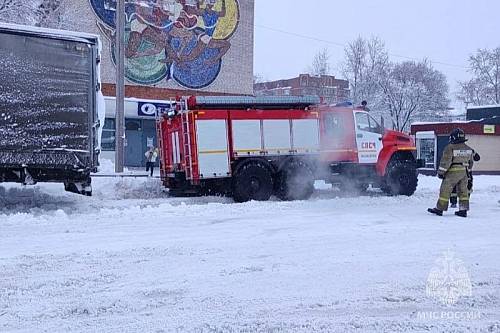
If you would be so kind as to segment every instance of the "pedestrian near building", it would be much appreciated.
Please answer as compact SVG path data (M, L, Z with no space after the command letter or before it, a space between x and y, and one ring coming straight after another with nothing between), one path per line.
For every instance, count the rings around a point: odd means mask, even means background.
M145 154L146 158L146 172L150 172L150 176L153 177L154 171L158 156L158 150L153 146L151 146Z
M443 180L441 186L440 193L436 208L427 209L431 213L442 217L444 211L448 210L451 193L456 186L459 202L459 211L454 214L465 218L470 208L468 184L469 186L469 172L472 168L474 163L473 158L474 152L472 148L465 144L467 140L464 131L460 129L455 129L450 135L450 144L445 148L438 172L438 177Z

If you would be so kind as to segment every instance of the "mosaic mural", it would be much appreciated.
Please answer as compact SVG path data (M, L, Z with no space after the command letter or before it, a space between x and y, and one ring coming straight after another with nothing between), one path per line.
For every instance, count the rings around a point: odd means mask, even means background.
M231 47L231 38L238 27L240 11L238 0L126 0L125 73L128 80L138 84L147 85L153 85L158 84L164 80L173 80L186 88L199 89L210 85L219 75L224 57ZM110 42L113 56L115 47L114 40L116 26L115 22L116 0L89 0L97 17L97 25Z

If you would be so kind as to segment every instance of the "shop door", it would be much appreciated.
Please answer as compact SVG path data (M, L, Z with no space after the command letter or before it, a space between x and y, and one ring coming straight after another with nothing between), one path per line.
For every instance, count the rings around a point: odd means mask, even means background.
M130 167L143 167L145 157L143 153L144 148L142 144L142 133L140 125L140 121L127 121L125 134L126 134L125 160L125 166Z
M142 153L143 149L142 144L142 133L138 131L126 131L126 142L127 142L125 150L125 165L129 167L139 167L143 166L143 161L145 158Z
M152 145L156 148L158 148L158 145L156 135L156 125L155 121L145 120L143 120L142 135L142 139L143 155L147 152L148 148ZM144 158L143 163L144 168L145 166L146 160ZM158 167L159 163L159 157L156 164Z

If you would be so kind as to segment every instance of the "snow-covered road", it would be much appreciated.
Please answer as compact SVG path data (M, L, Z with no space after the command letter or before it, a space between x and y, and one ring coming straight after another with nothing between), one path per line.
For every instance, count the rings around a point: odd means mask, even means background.
M89 198L63 193L60 185L41 185L34 189L9 186L0 189L0 332L304 332L473 331L500 332L500 177L477 176L470 219L464 220L449 214L442 218L429 216L425 210L435 204L439 179L421 176L418 193L412 197L386 197L375 192L361 197L339 197L339 192L320 185L314 199L304 202L278 202L235 204L225 198L167 198L156 180L121 180L100 177L94 180L95 197ZM426 295L427 278L444 251L449 251L462 261L472 283L472 296L460 298L457 304L447 307ZM427 316L444 312L456 314L454 319Z

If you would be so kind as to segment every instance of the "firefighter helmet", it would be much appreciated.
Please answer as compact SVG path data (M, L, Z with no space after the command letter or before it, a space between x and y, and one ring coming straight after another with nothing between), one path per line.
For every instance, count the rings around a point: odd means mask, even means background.
M450 135L449 141L454 144L465 143L467 140L465 134L465 133L462 129L458 128L454 130L453 130Z

